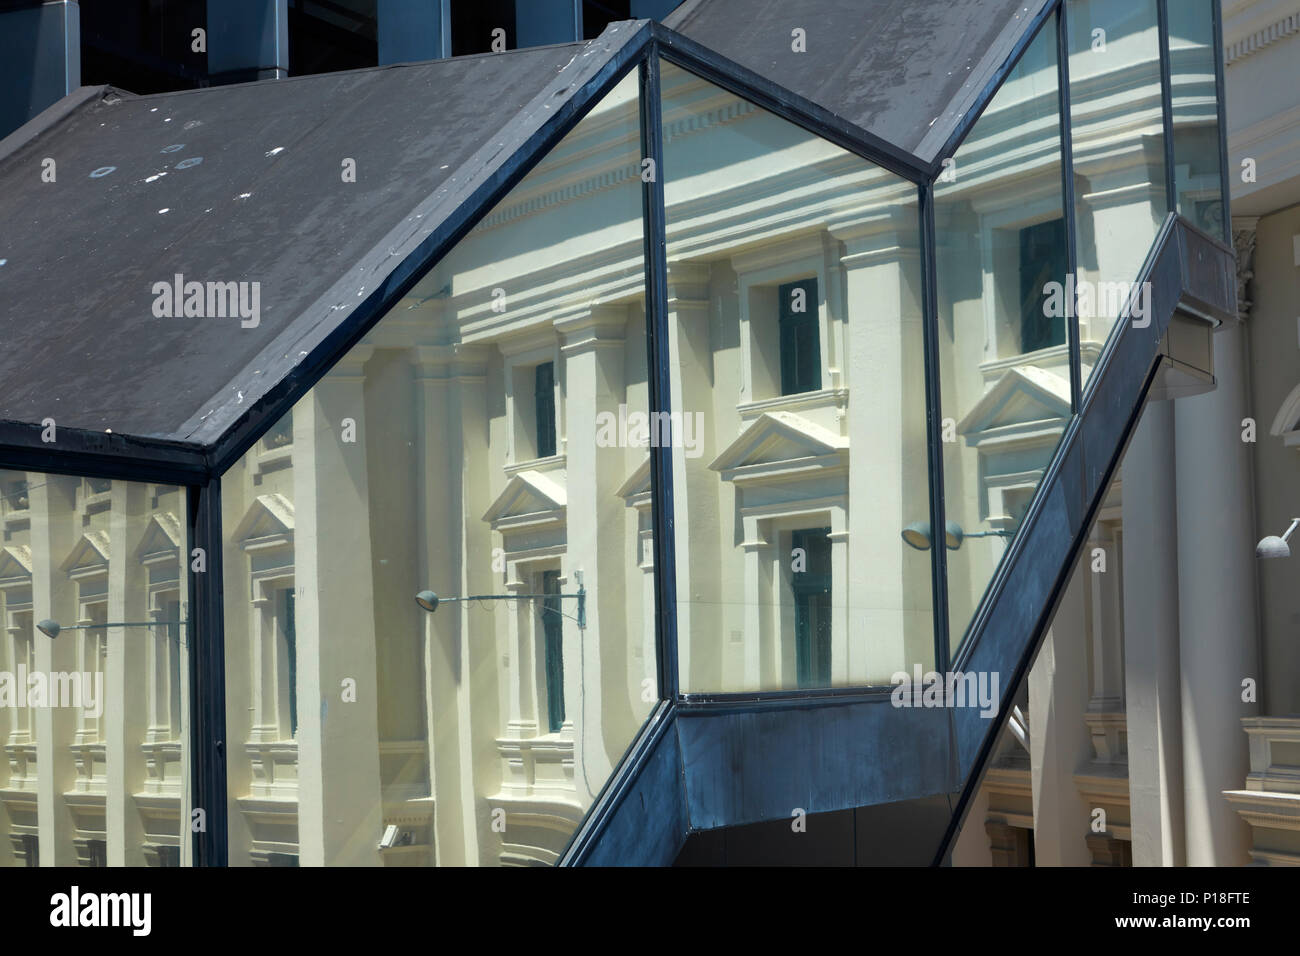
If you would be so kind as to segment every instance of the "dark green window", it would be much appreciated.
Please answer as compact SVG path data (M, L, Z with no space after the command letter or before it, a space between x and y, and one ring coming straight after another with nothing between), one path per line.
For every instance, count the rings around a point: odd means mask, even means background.
M828 687L831 682L831 545L828 536L831 528L796 530L792 535L792 588L794 597L796 665L798 686L802 688Z
M544 659L548 731L553 733L561 730L565 717L562 649L563 621L560 598L550 596L559 594L559 571L543 571L542 593L548 596L543 598L541 615L544 640Z
M554 363L548 362L537 366L535 372L534 406L536 413L536 457L541 458L556 455L556 435L554 385Z
M779 308L781 383L782 395L788 395L819 390L821 386L821 366L818 321L817 279L813 278L783 285L778 288Z
M296 674L296 623L295 618L296 610L295 595L293 589L285 589L281 592L281 632L285 645L287 672L287 686L290 729L290 736L295 738L298 725Z
M1065 284L1068 271L1064 219L1057 218L1020 230L1020 250L1021 352L1029 352L1064 344L1066 340L1065 318L1047 315L1045 306L1047 299L1045 288L1050 282Z

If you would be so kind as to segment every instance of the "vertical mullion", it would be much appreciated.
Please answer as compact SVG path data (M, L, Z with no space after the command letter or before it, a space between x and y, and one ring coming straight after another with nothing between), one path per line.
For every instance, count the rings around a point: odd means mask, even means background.
M190 610L188 615L191 773L192 807L204 810L205 830L191 833L195 866L228 866L225 730L225 678L221 525L221 480L213 477L204 485L190 486L187 493L187 516L191 547L203 549L205 571L194 572L191 555L181 556L190 568ZM190 820L181 820L182 835L191 828Z
M1177 191L1177 181L1175 165L1171 63L1169 32L1168 0L1158 0L1158 20L1163 122L1165 145L1167 212L1178 212Z
M1230 189L1231 177L1227 144L1228 134L1226 111L1226 68L1223 35L1222 0L1212 0L1214 26L1213 24L1212 41L1214 48L1216 77L1215 82L1221 163L1221 185L1224 229L1225 233L1224 240L1229 247L1234 247L1233 231L1231 222Z
M652 161L653 176L642 187L646 286L647 372L650 412L669 414L671 390L667 304L666 219L663 184L662 127L659 48L657 40L649 45L640 67L640 108L642 155ZM672 458L672 441L665 448L662 442L650 445L651 500L654 541L656 623L659 693L661 699L676 700L679 689L675 572L675 533Z
M927 414L927 440L930 492L932 604L934 611L935 670L947 673L950 654L946 546L946 512L944 499L941 392L937 303L936 237L933 184L918 187L921 234L923 328Z
M1062 184L1062 198L1067 250L1067 288L1069 292L1067 303L1067 328L1072 412L1078 415L1081 405L1082 380L1081 361L1081 336L1077 306L1077 253L1076 220L1072 144L1068 23L1068 0L1060 4L1057 14L1058 71Z

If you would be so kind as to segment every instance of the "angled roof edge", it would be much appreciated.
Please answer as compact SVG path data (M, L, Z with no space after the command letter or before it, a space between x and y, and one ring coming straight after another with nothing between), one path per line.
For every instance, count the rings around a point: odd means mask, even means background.
M1026 10L1038 6L1033 15L1024 19L1020 32L1003 34L1001 43L990 48L977 69L984 77L983 85L974 87L964 102L954 102L953 107L961 107L961 119L952 134L941 141L938 135L932 134L923 139L917 151L920 156L930 156L929 165L930 179L938 178L943 160L950 157L969 133L1028 47L1065 0L1032 0L1025 5Z
M805 128L817 135L902 177L918 184L931 181L939 174L931 166L914 155L792 91L660 23L653 23L652 29L666 59L753 103Z
M305 334L288 331L273 341L206 404L210 411L193 417L171 438L112 434L60 427L57 444L43 441L41 426L23 422L0 422L0 449L6 465L44 471L176 481L222 473L356 344L447 251L520 180L654 44L663 57L919 185L933 181L941 169L941 157L928 164L848 121L659 23L643 20L614 23L578 53L496 139L477 153L329 289L308 311L344 311L344 318L333 324L319 323ZM1037 12L1002 50L991 50L986 58L989 75L948 146L957 147L1060 0L1033 0ZM0 142L0 158L52 128L90 100L108 94L134 96L110 87L81 87ZM371 290L355 307L357 287ZM418 219L436 224L422 229L410 225Z
M942 162L956 150L1039 31L1061 5L1062 0L1022 0L1019 13L986 49L963 86L960 95L948 103L944 113L958 118L955 124L935 122L913 150L890 144L856 123L842 118L823 105L816 105L817 111L831 120L818 120L862 142L882 143L908 165L924 171L924 182L932 182L942 170ZM675 40L683 40L702 51L734 75L744 75L748 81L763 86L777 86L678 31L712 0L685 0L665 19L661 29ZM802 9L799 1L789 3L792 13ZM913 178L901 169L891 169L907 178Z
M107 85L94 86L80 86L45 109L0 140L0 162L5 159L19 148L34 140L55 127L86 104L111 94L124 98L133 98L134 95Z
M291 331L274 340L213 399L213 411L193 418L182 427L183 439L214 450L213 465L218 473L232 463L335 362L342 358L465 233L537 163L634 64L651 40L650 21L625 21L613 24L575 56L499 136L464 163L459 171L420 205L309 308L314 312L346 311L342 321L331 326L319 324L295 340ZM370 291L358 304L357 288ZM413 222L433 222L432 227L412 226Z

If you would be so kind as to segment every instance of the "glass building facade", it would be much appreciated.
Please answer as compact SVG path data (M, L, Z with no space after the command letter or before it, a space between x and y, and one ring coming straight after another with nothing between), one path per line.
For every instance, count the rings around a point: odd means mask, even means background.
M890 689L896 674L946 669L956 659L1071 424L1169 211L1222 238L1225 223L1214 3L1057 2L932 177L864 143L853 151L758 103L763 97L651 42L341 358L311 375L311 388L259 425L257 439L211 485L178 486L79 476L52 457L51 472L4 470L0 670L74 671L105 682L104 712L0 707L0 864L188 864L191 835L218 834L230 865L554 864L655 713L680 701L785 699ZM212 680L225 726L220 774L190 768L190 674ZM191 668L190 634L220 621L218 658ZM190 781L223 780L224 804L203 806ZM195 583L215 552L222 587ZM37 625L62 624L52 641Z

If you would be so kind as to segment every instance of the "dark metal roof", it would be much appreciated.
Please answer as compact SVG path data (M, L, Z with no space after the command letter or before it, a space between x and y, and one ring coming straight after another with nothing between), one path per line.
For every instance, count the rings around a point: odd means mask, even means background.
M645 24L612 25L597 41L143 97L107 88L82 88L0 143L0 421L32 423L51 417L61 427L211 445L244 413L376 293L416 248L496 175L579 88L598 75ZM179 274L188 282L260 282L260 322L253 328L235 318L155 317L153 286ZM346 159L356 160L355 183L342 176ZM55 181L42 179L45 158L54 159Z
M665 19L665 25L811 101L864 130L911 153L927 165L935 163L972 108L981 108L983 97L1033 25L1039 22L1048 0L736 0L688 0ZM795 28L806 31L806 52L794 52L792 35Z

